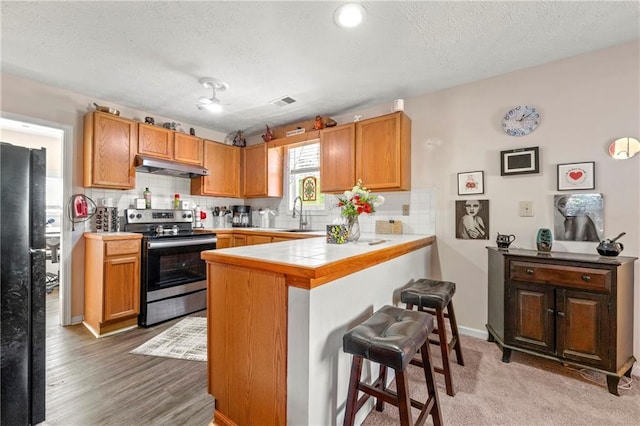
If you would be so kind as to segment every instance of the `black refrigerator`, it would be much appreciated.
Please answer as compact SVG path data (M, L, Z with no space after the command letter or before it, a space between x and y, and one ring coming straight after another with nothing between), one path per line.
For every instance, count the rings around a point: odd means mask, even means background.
M34 425L43 421L45 416L45 216L46 149L31 149L0 142L0 242L1 246L0 267L0 342L1 375L0 380L0 425Z

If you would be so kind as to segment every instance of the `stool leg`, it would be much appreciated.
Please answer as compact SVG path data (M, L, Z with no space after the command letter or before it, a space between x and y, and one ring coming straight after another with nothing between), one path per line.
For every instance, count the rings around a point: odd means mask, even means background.
M452 301L450 301L447 307L447 311L449 318L450 323L453 337L455 340L453 347L456 353L457 363L460 365L464 366L464 363L461 346L459 334Z
M434 371L430 353L429 344L426 340L421 349L421 353L424 369L423 367L427 386L427 400L425 401L425 405L430 404L433 400L433 405L430 411L434 426L438 426L442 425L442 417L438 394L434 378Z
M353 356L347 400L343 425L346 426L350 426L354 425L357 406L358 386L360 378L363 360L361 357Z
M438 308L436 311L436 317L438 326L439 344L442 357L443 375L444 373L446 391L447 395L454 396L454 394L449 361L449 354L447 336L443 310Z
M409 394L408 385L407 381L405 377L404 371L400 370L395 370L396 379L398 406L400 417L400 424L403 426L407 426L412 425L411 404Z
M380 364L379 375L380 380L381 378L381 384L383 392L387 389L386 386L387 366ZM382 412L384 408L384 402L381 398L377 398L376 405L376 407L375 407L377 411Z

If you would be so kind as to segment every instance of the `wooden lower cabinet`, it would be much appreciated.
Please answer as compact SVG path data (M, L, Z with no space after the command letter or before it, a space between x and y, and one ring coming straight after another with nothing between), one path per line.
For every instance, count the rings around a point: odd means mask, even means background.
M633 294L634 272L633 265L636 257L602 257L595 255L568 253L539 254L532 250L501 250L488 247L489 257L489 320L487 326L490 341L497 341L503 350L503 362L509 362L512 349L556 360L577 366L598 370L606 374L609 392L618 395L617 386L622 375L629 375L635 359L633 355Z
M232 247L246 246L247 244L247 239L246 235L233 234L232 239Z
M113 235L85 233L85 282L84 325L97 337L113 332L137 326L140 303L140 261L141 235L122 235L115 233Z
M248 245L267 244L272 242L272 237L268 236L258 235L249 235L247 236L246 245Z
M225 234L217 233L216 236L217 240L216 245L216 249L220 249L232 247L232 236L229 232L229 234Z

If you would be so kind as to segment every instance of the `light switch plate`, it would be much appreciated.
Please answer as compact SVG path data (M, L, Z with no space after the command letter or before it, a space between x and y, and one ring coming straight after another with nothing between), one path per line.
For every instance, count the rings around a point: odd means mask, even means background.
M403 205L402 206L402 215L405 216L409 216L409 205L407 204Z
M519 204L519 216L522 217L533 217L534 215L533 206L533 202L531 201L520 201Z

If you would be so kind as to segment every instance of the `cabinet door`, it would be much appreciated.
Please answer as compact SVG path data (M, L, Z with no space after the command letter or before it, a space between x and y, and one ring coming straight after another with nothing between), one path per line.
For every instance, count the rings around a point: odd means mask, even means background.
M246 236L244 235L233 235L232 240L232 245L233 247L246 246L247 244Z
M139 256L124 256L120 257L106 258L104 266L104 276L103 321L107 321L139 314L140 272L140 260Z
M232 238L231 234L221 235L222 234L217 234L217 238L216 247L218 249L228 248L232 246Z
M556 314L558 355L562 358L601 368L611 368L607 364L609 360L608 351L610 346L609 335L609 316L608 307L609 295L606 294L557 289L557 310Z
M290 238L280 237L274 237L276 236L272 237L272 241L273 243L277 242L288 241L292 240Z
M197 137L176 132L174 135L174 159L182 163L186 163L201 166L203 165L203 140Z
M410 153L411 141L410 120L402 112L398 112L356 123L356 178L361 179L366 187L373 190L410 190Z
M84 119L84 187L90 187L120 189L133 189L135 185L135 169L133 163L136 149L137 137L137 123L111 114L96 112L89 112Z
M320 192L327 193L337 193L349 190L356 184L355 159L356 152L355 135L355 123L339 126L322 130L320 134Z
M174 158L174 131L160 127L139 123L138 148L138 153L151 156L162 159L171 160Z
M203 177L191 179L191 195L203 195L218 196L236 198L240 197L240 185L239 181L240 171L240 148L212 141L204 140L204 167L210 171L210 175Z
M283 147L270 147L266 144L260 144L243 148L242 175L242 193L243 197L282 197L283 191Z
M252 146L245 147L242 154L243 160L242 194L244 197L259 196L264 196L267 192L267 151L266 143Z
M247 245L254 245L271 243L272 241L272 237L266 236L254 235L250 235L248 236L247 237Z
M519 347L532 349L537 351L551 354L555 353L555 325L554 316L555 310L554 286L512 282L507 284L507 290L505 304L505 343Z

